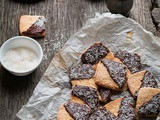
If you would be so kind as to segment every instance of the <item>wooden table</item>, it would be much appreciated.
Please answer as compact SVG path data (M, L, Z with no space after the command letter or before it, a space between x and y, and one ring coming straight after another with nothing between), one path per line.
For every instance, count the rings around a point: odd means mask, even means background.
M30 75L23 77L17 77L12 75L0 66L0 120L19 120L15 115L23 105L27 102L31 95L38 82L42 76L50 62L57 50L59 50L65 43L70 36L80 29L87 19L94 17L96 11L102 13L107 11L106 0L47 0L43 0L30 4L26 3L22 3L15 0L1 0L0 5L0 46L8 39L14 36L19 35L19 28L18 28L20 16L26 14L40 15L44 15L48 20L47 27L47 36L43 39L37 39L43 48L45 56L43 61L37 70ZM150 0L135 0L135 1L130 17L138 22L146 29L158 36L160 36L160 33L153 22L151 15L151 10L154 5ZM21 1L28 1L26 0L18 0Z

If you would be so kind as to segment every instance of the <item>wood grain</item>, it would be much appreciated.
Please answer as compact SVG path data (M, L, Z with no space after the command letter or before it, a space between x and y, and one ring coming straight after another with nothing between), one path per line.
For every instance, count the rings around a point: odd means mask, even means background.
M15 115L23 105L27 102L38 82L42 76L50 62L57 50L61 48L70 36L80 29L87 19L94 17L96 11L102 13L108 11L106 4L106 0L43 0L33 3L22 3L23 0L16 1L14 0L1 0L0 5L0 46L8 39L14 36L19 35L19 28L18 30L19 19L21 15L26 15L30 14L35 15L43 15L47 18L48 22L46 29L47 31L47 36L43 39L36 39L41 45L45 54L44 59L42 63L37 70L30 75L23 77L17 77L11 74L5 70L0 65L0 120L19 120ZM152 4L151 0L135 0L134 6L131 12L131 17L141 24L145 28L150 31L156 34L157 33L155 25L153 23L151 16L150 11Z

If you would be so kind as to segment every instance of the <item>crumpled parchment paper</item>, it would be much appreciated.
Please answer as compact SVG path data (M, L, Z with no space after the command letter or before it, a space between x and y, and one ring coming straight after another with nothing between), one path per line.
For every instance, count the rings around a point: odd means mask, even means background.
M18 117L23 120L56 120L56 114L61 104L67 101L70 97L71 88L68 77L67 70L69 68L73 65L79 63L81 54L89 47L95 42L101 42L107 46L111 51L115 52L119 50L126 50L132 53L137 53L141 55L141 59L144 69L147 69L154 73L157 77L157 80L160 76L160 41L149 32L142 28L143 27L133 20L122 16L109 13L99 14L97 13L95 18L88 20L84 26L76 33L71 37L60 51L55 55L48 68L35 89L32 96L29 100L21 109L17 114Z

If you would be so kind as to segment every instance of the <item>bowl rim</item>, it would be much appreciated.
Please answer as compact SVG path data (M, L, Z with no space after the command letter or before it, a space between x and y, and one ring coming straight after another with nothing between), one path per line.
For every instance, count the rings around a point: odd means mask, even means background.
M43 57L43 51L41 46L35 39L25 36L17 36L13 37L5 41L0 48L0 62L4 68L12 73L19 74L23 74L28 73L34 70L39 66L42 61ZM38 57L39 61L38 59L38 64L34 67L29 70L23 71L15 71L11 70L8 68L7 68L5 64L4 64L2 59L3 59L1 55L2 55L2 50L4 49L4 45L5 46L10 42L14 40L19 39L19 38L23 38L25 40L29 40L33 43L35 43L35 44L38 48L40 52L39 56L40 54L40 57ZM27 46L26 47L27 49Z

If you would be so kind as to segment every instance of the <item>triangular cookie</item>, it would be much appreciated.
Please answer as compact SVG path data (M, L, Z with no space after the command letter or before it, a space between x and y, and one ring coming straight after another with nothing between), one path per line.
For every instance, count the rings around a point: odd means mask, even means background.
M145 88L141 88L139 91L139 92L136 105L136 110L139 114L141 112L139 111L140 107L141 107L146 104L150 102L151 101L153 97L159 94L160 94L160 89L156 88L144 87ZM146 109L150 108L148 109L152 111L150 112L152 113L153 108L155 111L155 107L152 108L152 105L151 105ZM160 101L160 97L157 98L159 99L153 102L158 102ZM151 115L153 114L148 114L150 117L150 115L153 116ZM159 104L160 104L160 103L157 103ZM145 114L147 115L147 113Z

